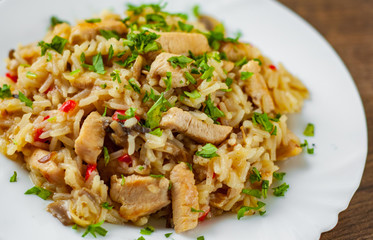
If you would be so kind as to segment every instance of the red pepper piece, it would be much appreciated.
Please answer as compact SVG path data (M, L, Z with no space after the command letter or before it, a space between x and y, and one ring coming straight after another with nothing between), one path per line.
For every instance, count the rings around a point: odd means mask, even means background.
M138 121L142 120L141 119L138 115L135 115L135 117L137 120Z
M44 121L50 118L50 116L48 115L44 117L43 120Z
M6 77L10 78L12 81L16 83L18 79L18 76L14 76L9 73L6 73Z
M269 68L275 71L277 70L276 66L272 65L269 65Z
M201 222L205 220L206 217L210 211L210 208L209 208L203 212L200 213L199 216L198 220Z
M124 155L118 158L119 163L120 162L124 162L130 164L128 165L132 165L132 159L130 155L126 154L124 154Z
M215 179L216 175L216 173L214 171L213 174L212 178Z
M126 111L122 110L117 110L117 112L116 110L112 116L112 118L114 121L118 121L123 123L126 121L124 120L119 120L118 115L122 115L124 116Z
M85 177L85 181L87 181L91 175L94 170L95 172L97 165L89 164L88 165L86 171Z
M58 109L61 111L67 113L75 108L77 104L74 100L69 100L65 102L64 102L60 108Z
M44 131L42 128L37 128L39 129L35 129L34 134L34 141L42 142L46 142L48 140L46 139L41 139L40 136Z
M54 88L50 87L44 92L46 94L52 90Z

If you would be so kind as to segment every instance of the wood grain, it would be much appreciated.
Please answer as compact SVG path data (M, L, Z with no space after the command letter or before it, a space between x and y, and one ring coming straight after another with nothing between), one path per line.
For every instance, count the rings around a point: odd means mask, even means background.
M300 15L315 27L331 44L336 50L347 66L356 83L363 101L367 119L369 148L367 160L362 180L359 188L352 199L347 209L339 214L339 221L335 228L321 235L321 240L347 240L356 239L360 240L373 239L373 128L373 0L278 0L282 3Z

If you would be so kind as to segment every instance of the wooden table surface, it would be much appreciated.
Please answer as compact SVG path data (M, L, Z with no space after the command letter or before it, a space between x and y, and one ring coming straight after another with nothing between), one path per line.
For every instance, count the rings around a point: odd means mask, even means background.
M347 209L339 214L339 221L335 228L321 235L321 240L354 240L373 239L373 0L278 0L282 3L294 11L316 28L331 44L343 60L352 75L359 90L364 106L367 119L369 149L365 168L362 180L360 186L353 197Z

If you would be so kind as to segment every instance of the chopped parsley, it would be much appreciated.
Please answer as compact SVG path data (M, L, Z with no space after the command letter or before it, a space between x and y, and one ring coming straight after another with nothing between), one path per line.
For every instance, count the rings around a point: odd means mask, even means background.
M207 143L206 145L202 147L201 151L197 151L195 154L196 155L205 158L211 158L220 156L215 152L218 150L217 147L210 143Z
M129 46L129 47L133 53L140 54L145 54L151 51L155 51L160 49L161 47L155 40L161 36L153 32L152 32L147 31L147 30L136 34L136 33L131 32L127 37L127 41L124 41L124 44Z
M277 131L277 127L272 124L269 120L270 120L267 114L268 113L259 114L261 113L254 112L254 115L252 116L252 120L254 124L255 125L259 124L264 130L270 133L272 134L270 135L276 135Z
M122 187L125 183L125 178L123 174L121 174L121 185Z
M174 233L167 233L165 234L164 234L166 238L168 238Z
M273 194L278 197L280 196L284 196L285 192L288 190L289 186L288 184L284 183L283 184L277 187L271 189L273 189L274 190Z
M314 148L310 148L307 140L304 140L304 143L299 146L302 147L306 147L308 155L309 154L314 154Z
M245 71L241 72L241 80L246 80L250 78L252 76L253 76L254 73L252 72L248 72Z
M76 224L75 223L72 227L72 229L77 230L78 229L78 225Z
M112 38L114 38L118 40L120 39L119 33L115 31L105 30L100 29L99 31L102 36L106 39L108 40Z
M184 23L180 21L178 21L178 25L181 30L185 32L189 32L193 30L194 26L189 24Z
M248 63L248 61L246 57L243 57L242 59L236 62L235 63L234 65L238 67L241 67L247 63Z
M171 89L172 81L172 74L171 72L167 72L166 74L166 78L163 79L164 82L166 86L166 90L164 91L167 91Z
M226 84L228 88L232 85L233 81L233 79L228 77L227 76L225 83Z
M37 45L41 47L41 54L43 57L48 49L54 50L59 53L62 54L64 48L68 40L63 38L56 35L52 40L52 42L50 43L45 43L44 41L40 41Z
M136 80L132 78L128 80L128 82L132 89L136 92L140 94L141 94L141 89L134 81Z
M190 83L195 84L197 83L194 77L188 72L184 72L184 75L185 77Z
M285 172L280 173L282 172L273 172L273 177L278 180L282 181L284 177L286 174Z
M261 66L262 65L262 61L260 59L256 58L253 59L253 60L258 62L258 65Z
M109 61L113 58L114 54L114 50L112 45L111 44L108 52L108 61Z
M253 207L243 206L240 208L237 214L237 219L239 220L244 216L245 212L252 210L259 210L266 205L264 204L266 203L264 203L260 201L257 202L257 207Z
M167 61L170 62L171 66L174 68L176 68L178 65L180 68L184 68L188 66L186 65L194 61L190 58L183 55L180 56L174 56L168 59Z
M150 128L152 129L159 126L160 121L162 117L162 112L168 111L167 110L167 108L171 106L171 105L164 96L164 93L162 93L158 99L154 104L149 110L147 113L147 117L145 125Z
M25 105L32 108L33 104L33 101L32 101L28 98L21 92L19 92L19 99L20 101L25 103Z
M198 18L200 15L200 6L199 5L195 5L193 8L193 12L194 16Z
M162 178L165 176L163 175L156 175L150 174L150 177L157 178Z
M101 22L101 19L99 18L94 18L90 19L86 19L85 22L90 23L96 23Z
M144 166L140 166L137 168L141 171L144 170Z
M4 84L3 83L3 87L0 87L0 98L3 99L7 98L11 98L12 96L10 89L10 85Z
M193 171L193 167L191 163L187 162L185 162L185 163L191 171Z
M191 212L205 212L203 210L199 210L192 207L191 208Z
M136 108L131 108L133 107L129 108L130 109L126 110L125 115L118 114L117 116L119 120L125 120L135 117L135 114Z
M262 179L262 177L260 173L255 166L254 168L253 166L252 172L249 177L250 182L252 183L256 182L260 182Z
M109 210L113 209L113 206L109 205L109 203L107 202L105 202L101 204L101 207Z
M99 53L93 57L93 61L92 65L90 65L83 63L82 66L89 69L91 71L95 72L99 74L105 74L106 72L104 68L103 60L102 57L101 53ZM85 60L85 55L82 55L81 56L81 60L83 59ZM82 62L84 62L83 60Z
M213 66L209 66L211 67L207 67L209 68L202 74L201 79L205 80L206 78L206 81L211 81L211 79L213 75L213 73L215 69Z
M119 73L120 73L119 70L115 70L111 73L110 74L110 75L113 81L117 81L118 83L122 83L122 81L121 81Z
M140 233L143 235L150 235L155 231L154 227L150 226L149 226L145 227L146 228L140 230Z
M263 193L259 190L255 189L243 189L242 192L243 193L247 195L253 196L257 198L261 198L262 194Z
M156 129L148 133L150 133L151 134L159 137L162 136L163 130L159 129L161 128L156 128Z
M50 25L52 28L58 24L65 23L69 24L67 21L59 19L58 17L54 16L52 16L50 20Z
M193 99L197 99L201 97L201 94L196 90L194 90L191 92L184 91L184 94L190 98Z
M52 58L52 56L50 52L48 52L47 55L47 62L50 62Z
M102 221L96 224L92 224L88 226L86 230L82 236L83 237L84 237L90 233L92 235L96 238L96 233L102 236L106 236L106 235L108 231L100 226L104 223L104 220L102 220Z
M143 4L139 6L136 6L131 4L127 4L128 9L126 10L128 11L132 11L134 15L140 15L143 11L145 8L150 7L152 8L154 12L159 12L164 8L166 7L166 4L161 5L159 4Z
M218 107L214 106L214 104L211 99L210 94L205 102L206 105L204 111L210 118L214 120L214 123L217 123L217 119L225 116L224 112L221 111Z
M80 72L81 72L81 69L77 69L71 72L70 73L71 76L75 75Z
M33 194L34 194L45 200L49 198L49 196L53 193L48 190L43 188L42 188L38 186L35 186L29 189L25 192L26 195Z
M134 53L132 54L123 61L118 61L114 62L116 63L123 67L128 67L132 66L132 65L136 60L138 56L138 54ZM117 57L121 57L119 53ZM125 53L124 51L123 54Z
M80 56L80 59L81 63L84 63L86 58L85 55L85 54L83 51Z
M17 182L17 173L15 170L14 173L10 178L10 182Z
M314 124L310 123L308 123L306 128L303 133L305 136L310 136L308 137L313 136L314 136Z
M267 196L269 185L269 181L267 180L263 180L262 183L262 194L264 198L267 198Z
M106 83L102 84L99 86L103 89L104 89L108 86L107 85Z
M102 117L106 117L107 111L107 106L105 106L104 110L104 114L103 112Z
M107 148L105 147L103 148L104 154L105 167L106 165L107 167L107 163L108 164L110 160L110 156Z
M141 236L136 240L144 240L146 239L142 236Z
M205 240L204 236L199 236L198 238L197 236L197 240Z

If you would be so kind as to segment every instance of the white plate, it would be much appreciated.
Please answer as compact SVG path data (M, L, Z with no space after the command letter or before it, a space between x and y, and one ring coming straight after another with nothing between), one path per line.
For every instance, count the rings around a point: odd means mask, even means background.
M302 132L308 121L316 125L316 136L307 140L316 144L314 156L304 154L280 165L287 172L286 181L291 186L285 197L266 199L268 213L264 216L246 217L238 222L235 216L230 214L200 223L196 229L181 235L173 234L174 239L196 239L197 236L204 235L206 240L219 239L318 239L321 233L330 229L337 223L338 213L346 208L360 182L367 152L367 132L364 112L358 92L349 73L341 60L332 48L312 27L299 17L275 1L244 0L224 1L211 0L200 2L202 11L223 20L230 32L242 31L244 39L259 47L264 54L276 62L280 61L306 84L311 93L311 100L307 101L301 114L291 115L290 126L302 140ZM44 210L48 203L35 196L27 196L23 194L32 184L25 171L16 164L1 155L0 187L2 192L0 200L0 240L17 239L81 239L82 231L78 232L62 225L59 221ZM56 15L73 23L77 19L90 17L104 8L116 7L116 12L123 12L124 2L116 0L66 0L60 1L38 0L0 0L0 30L1 34L0 57L5 58L9 50L19 43L27 43L40 40L46 32L50 15ZM120 226L105 224L104 227L109 230L106 239L136 239L141 236L138 228L130 225ZM166 8L173 12L186 12L198 1L173 1ZM149 236L145 239L165 239L163 234L171 231L157 226L156 232ZM19 173L18 183L9 183L9 179L15 169ZM5 63L0 63L1 74L5 74Z

